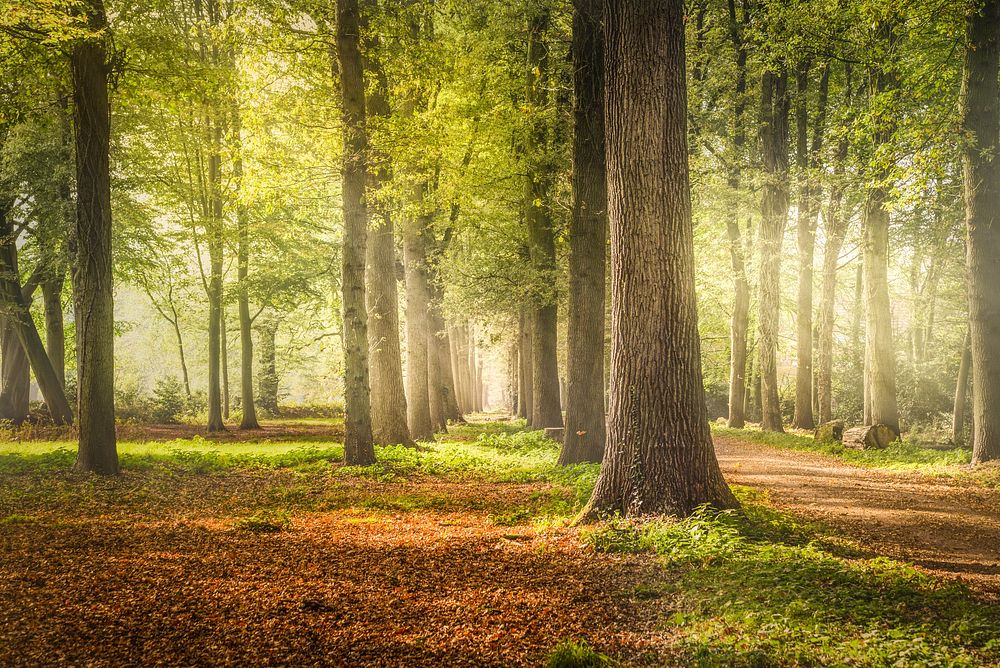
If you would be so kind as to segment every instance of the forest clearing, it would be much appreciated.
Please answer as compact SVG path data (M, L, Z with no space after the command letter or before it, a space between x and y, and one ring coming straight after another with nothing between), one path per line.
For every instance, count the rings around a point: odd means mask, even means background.
M0 666L747 666L1000 666L1000 0L0 0Z
M127 473L118 479L85 479L67 472L65 442L4 446L0 455L0 540L5 558L0 568L0 664L25 665L50 662L146 665L541 665L567 642L584 643L622 665L750 665L769 656L796 663L984 665L1000 659L996 640L1000 625L1000 477L967 480L968 468L944 463L916 469L861 468L828 454L763 445L729 435L718 440L723 471L738 490L746 516L738 520L700 518L694 523L657 530L621 522L602 529L568 527L596 479L598 465L557 466L558 445L515 422L472 423L419 450L383 449L375 467L345 467L336 440L272 441L259 445L183 440L122 444Z

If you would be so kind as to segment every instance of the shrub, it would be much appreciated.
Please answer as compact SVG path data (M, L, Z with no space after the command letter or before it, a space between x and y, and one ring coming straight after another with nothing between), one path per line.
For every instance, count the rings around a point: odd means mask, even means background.
M547 668L598 668L615 665L613 661L607 656L596 651L585 641L564 641L560 643L547 655L546 664Z
M157 381L153 393L153 397L150 403L151 417L156 423L177 423L179 417L188 410L187 399L181 382L175 377L171 376Z

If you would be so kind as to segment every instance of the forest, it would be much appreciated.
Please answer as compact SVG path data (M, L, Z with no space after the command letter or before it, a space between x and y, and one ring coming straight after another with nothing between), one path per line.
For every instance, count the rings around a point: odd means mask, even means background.
M0 666L1000 666L1000 0L0 0Z

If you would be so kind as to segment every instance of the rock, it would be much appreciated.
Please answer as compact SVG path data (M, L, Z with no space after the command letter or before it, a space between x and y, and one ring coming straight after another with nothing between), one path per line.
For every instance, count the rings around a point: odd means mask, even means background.
M899 434L891 427L884 425L872 425L851 428L843 432L843 446L857 449L882 449L899 438Z
M832 443L842 441L844 433L845 423L841 420L834 420L818 426L814 432L814 438L817 443Z
M544 429L544 435L548 438L558 442L562 443L564 439L564 427L548 427Z

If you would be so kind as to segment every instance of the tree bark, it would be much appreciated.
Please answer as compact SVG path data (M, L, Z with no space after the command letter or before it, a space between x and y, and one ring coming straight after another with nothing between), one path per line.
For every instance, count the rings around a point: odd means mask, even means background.
M63 313L62 293L65 280L64 270L60 268L57 273L42 282L43 305L46 336L46 352L61 387L65 388L65 331Z
M953 408L952 435L951 442L956 446L963 446L965 442L964 434L965 428L965 417L969 379L972 361L971 346L971 330L967 328L964 340L960 364L957 377Z
M518 373L519 391L518 417L524 418L529 426L531 426L532 409L533 400L532 393L533 387L531 353L531 328L530 315L527 310L522 310L519 316L518 345L518 361L519 369Z
M29 404L30 394L30 368L23 348L18 339L12 319L4 317L3 322L2 334L0 334L0 352L2 359L0 366L3 387L0 393L0 419L9 420L16 424L21 424L28 418L30 410Z
M105 37L78 41L70 57L73 86L77 189L76 253L74 272L74 285L77 334L78 404L79 445L76 465L79 469L104 474L118 474L119 466L116 444L114 402L114 328L112 250L111 244L112 228L109 158L110 134L110 108L108 96L108 68ZM106 21L102 0L87 0L86 9L89 26L96 30L106 30Z
M278 326L277 318L266 316L258 321L259 350L258 369L258 402L261 408L272 416L277 416L279 412L279 386L276 362L276 337Z
M606 0L605 5L606 36L605 69L608 84L606 102L607 152L612 289L612 325L611 382L608 441L602 469L583 518L618 512L630 517L653 514L688 515L704 503L725 509L739 505L722 477L713 449L702 381L694 276L694 257L688 165L683 3L679 0Z
M236 207L237 239L237 295L240 335L240 384L242 416L239 428L243 430L260 429L254 397L252 319L250 314L249 293L250 225L248 211L240 198ZM241 131L242 125L239 104L234 101L233 110L233 126L232 131L235 147L233 170L236 188L241 190L243 186L243 145Z
M532 113L525 139L526 174L524 188L525 214L529 243L529 258L541 287L534 297L532 320L532 426L538 429L563 426L559 392L557 345L557 330L558 310L553 279L556 273L555 242L550 210L551 175L541 159L548 142L546 122L541 110L546 106L546 84L548 76L548 51L544 39L549 23L548 10L535 11L529 18L526 90L526 102Z
M780 310L780 272L783 235L788 213L788 126L789 100L787 88L788 76L786 68L781 66L779 72L765 71L762 76L761 139L766 178L763 189L761 222L759 229L759 335L758 348L761 383L761 427L766 431L783 432L782 418L778 392L777 363L777 345Z
M224 306L220 310L220 342L221 356L220 361L222 386L223 414L224 421L230 419L231 401L229 378L228 355L228 338L226 320L226 312Z
M339 62L343 120L344 154L342 170L342 200L344 224L342 271L342 298L345 368L344 394L345 398L345 462L349 465L370 465L376 463L372 432L369 378L365 274L368 216L365 195L365 188L368 169L365 100L365 87L360 49L359 13L357 0L337 0L337 30L336 49Z
M223 338L223 239L224 233L221 154L222 146L222 127L218 122L209 121L208 138L210 149L208 160L208 198L205 222L209 259L209 274L207 286L208 310L208 410L207 431L212 432L225 431L223 401L222 372Z
M573 17L573 49L575 104L573 191L573 208L569 231L569 290L565 436L559 459L560 464L602 461L606 436L604 397L605 269L607 246L607 180L605 166L603 67L602 0L575 0Z
M746 251L740 227L740 206L733 206L733 212L727 223L727 234L734 280L734 294L733 309L730 324L730 365L727 425L732 428L742 428L746 421L747 372L750 293L746 264ZM733 139L733 156L727 179L729 188L738 197L742 182L742 169L746 140L745 119L747 76L747 52L741 29L741 21L737 15L736 0L728 0L730 38L736 54L736 79L734 89ZM746 24L748 17L748 1L744 0L742 7L742 24Z
M427 183L421 181L414 188L411 200L416 210L404 222L403 237L404 263L406 276L407 387L407 418L410 434L414 440L431 440L434 432L431 418L428 374L430 333L428 307L430 297L427 270L427 253L425 233L427 217L422 210Z
M1000 289L1000 138L1000 84L997 79L1000 62L1000 0L986 0L979 12L970 13L967 20L967 45L963 81L963 99L962 118L966 141L963 147L963 166L966 211L973 396L973 464L1000 459Z
M440 394L442 403L443 421L442 430L446 429L447 421L465 422L458 404L454 378L453 362L451 351L450 338L442 310L443 293L440 287L432 282L431 287L432 300L429 311L431 333L430 348L430 354L437 356L439 371L438 383L436 391Z

